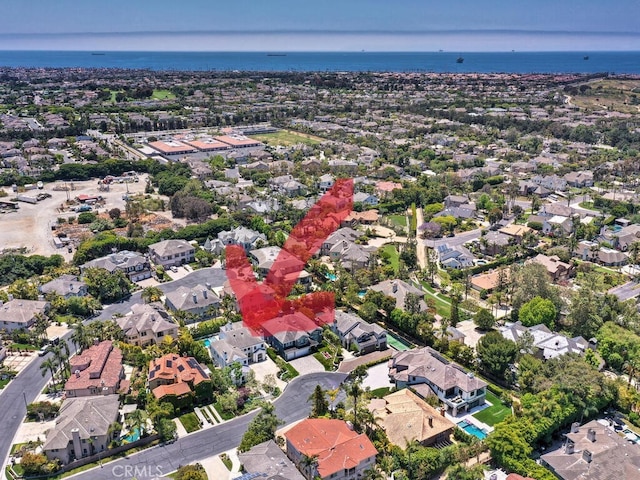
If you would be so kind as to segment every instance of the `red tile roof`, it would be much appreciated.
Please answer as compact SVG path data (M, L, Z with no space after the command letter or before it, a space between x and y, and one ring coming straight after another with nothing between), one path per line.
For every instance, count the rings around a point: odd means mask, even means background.
M178 396L191 391L192 386L195 386L204 381L208 381L209 377L204 371L198 362L193 357L182 357L176 354L167 354L150 362L148 379L154 395L158 398L170 393ZM167 389L166 386L172 386L172 389Z
M120 350L114 347L111 341L107 340L84 350L81 354L70 359L71 375L64 386L66 391L82 390L92 388L105 387L112 388L117 390L121 379L122 369L122 354Z
M318 474L323 478L350 468L354 468L367 459L375 456L378 452L366 435L357 433L350 429L346 423L341 420L316 418L304 420L285 433L285 437L296 450L304 455L311 456L317 455L318 467L317 465Z

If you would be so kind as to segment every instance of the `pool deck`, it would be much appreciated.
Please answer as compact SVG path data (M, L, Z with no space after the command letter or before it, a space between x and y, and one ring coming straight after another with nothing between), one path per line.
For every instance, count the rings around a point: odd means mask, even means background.
M445 412L445 417L457 425L460 422L464 420L473 425L479 428L488 434L492 432L494 428L478 420L472 415L491 406L491 402L486 402L485 404L474 408L465 413L454 417L447 412Z

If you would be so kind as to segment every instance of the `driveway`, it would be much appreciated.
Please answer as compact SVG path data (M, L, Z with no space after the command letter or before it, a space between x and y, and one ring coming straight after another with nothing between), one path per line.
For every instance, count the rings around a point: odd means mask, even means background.
M390 381L388 373L389 371L387 362L385 362L371 367L367 370L368 374L364 379L362 385L364 388L368 387L372 390L379 388L388 387L390 388L396 386Z
M458 323L456 327L461 332L465 335L464 343L468 346L475 348L478 342L482 337L485 333L480 331L476 329L475 323L471 320L466 320Z
M287 383L282 380L280 380L277 376L279 369L275 363L267 356L266 360L256 363L250 365L251 370L255 373L255 377L258 382L263 383L266 375L273 374L276 379L276 383L280 390L283 391Z
M300 374L300 375L304 375L313 373L324 372L325 370L322 364L311 354L304 357L298 358L293 360L289 362Z

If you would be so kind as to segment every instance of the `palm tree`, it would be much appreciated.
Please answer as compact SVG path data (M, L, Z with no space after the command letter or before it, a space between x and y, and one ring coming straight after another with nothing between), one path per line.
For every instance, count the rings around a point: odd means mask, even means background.
M127 419L129 424L129 430L133 432L136 428L140 430L142 436L144 426L146 422L146 419L141 409L137 409L128 415Z
M41 370L42 377L45 377L48 371L51 375L51 378L53 382L55 389L55 376L56 364L53 358L48 358L41 363L40 368L40 372Z
M73 325L73 333L71 337L71 341L73 342L76 347L76 349L81 350L89 346L89 341L88 332L86 327L83 322L78 322Z
M625 362L623 366L623 370L628 376L628 384L630 385L634 378L640 364L636 358L631 358Z
M318 455L312 455L310 456L303 453L300 463L301 468L305 476L308 480L312 480L315 476L315 472L318 465Z
M358 401L361 397L364 392L359 381L349 382L350 383L343 384L343 389L347 395L353 398L353 425L355 430L359 432L358 407Z
M159 301L164 294L161 289L155 286L151 286L144 288L141 294L141 299L146 303L150 303Z

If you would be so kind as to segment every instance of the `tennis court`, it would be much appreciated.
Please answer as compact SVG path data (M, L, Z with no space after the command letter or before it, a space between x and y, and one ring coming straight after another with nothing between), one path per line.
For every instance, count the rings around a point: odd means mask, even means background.
M391 347L399 351L406 351L410 349L412 345L398 338L387 332L387 344Z

